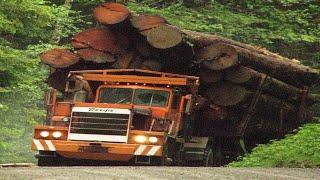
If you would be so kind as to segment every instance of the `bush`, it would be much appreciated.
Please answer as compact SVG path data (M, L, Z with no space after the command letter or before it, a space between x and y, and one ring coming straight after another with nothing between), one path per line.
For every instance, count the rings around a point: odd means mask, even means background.
M288 135L285 139L272 141L270 144L260 145L253 149L252 153L247 155L240 159L240 161L231 163L227 166L234 167L298 167L300 168L305 167L312 168L316 167L320 167L320 124L318 123L304 125L296 134Z

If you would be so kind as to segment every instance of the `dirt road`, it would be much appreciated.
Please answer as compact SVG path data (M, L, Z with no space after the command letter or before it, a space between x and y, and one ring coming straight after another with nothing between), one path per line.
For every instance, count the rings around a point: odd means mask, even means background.
M320 179L320 169L295 169L279 168L275 169L255 168L216 168L182 167L126 167L122 166L114 167L56 167L36 167L22 168L0 168L0 179L41 179L45 180L52 179L70 179L74 180L81 179L151 179L198 179L196 180L205 179L277 179Z

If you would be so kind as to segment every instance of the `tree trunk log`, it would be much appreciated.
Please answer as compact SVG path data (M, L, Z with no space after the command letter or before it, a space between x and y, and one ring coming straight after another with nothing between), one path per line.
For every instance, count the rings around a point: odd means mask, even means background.
M215 84L205 92L206 97L207 96L211 103L220 106L232 106L237 104L241 102L246 98L249 93L246 89L240 86L228 83L217 83L219 84Z
M76 63L80 60L80 57L66 49L62 49L56 48L54 49L53 49L41 54L40 57L42 63L46 64L54 68L64 68Z
M298 104L302 103L301 102L299 97L302 92L302 90L291 85L285 83L276 79L271 77L267 77L263 86L262 87L262 91L277 98L282 99L291 103ZM246 87L251 89L255 89L264 75L263 73L260 73L252 69L242 66L240 66L235 68L229 69L225 71L225 76L224 76L227 81L237 84L241 84ZM310 106L311 105L320 101L319 96L312 94L308 94L306 98L306 105Z
M97 21L102 24L106 25L110 25L119 23L127 19L130 14L130 12L127 8L127 7L121 4L115 3L104 3L97 7L94 11L94 16Z

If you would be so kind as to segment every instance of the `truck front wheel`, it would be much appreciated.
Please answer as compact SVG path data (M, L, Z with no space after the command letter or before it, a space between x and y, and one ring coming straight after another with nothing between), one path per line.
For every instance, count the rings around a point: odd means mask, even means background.
M38 166L56 166L57 164L55 158L51 157L39 157L38 160Z

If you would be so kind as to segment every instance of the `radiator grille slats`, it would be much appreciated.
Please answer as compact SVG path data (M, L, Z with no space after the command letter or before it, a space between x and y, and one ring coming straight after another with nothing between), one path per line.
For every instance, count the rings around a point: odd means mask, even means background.
M70 127L70 133L85 134L109 135L115 135L126 136L127 134L128 124L129 118L129 114L119 114L105 113L83 112L73 112L72 117L72 119Z

